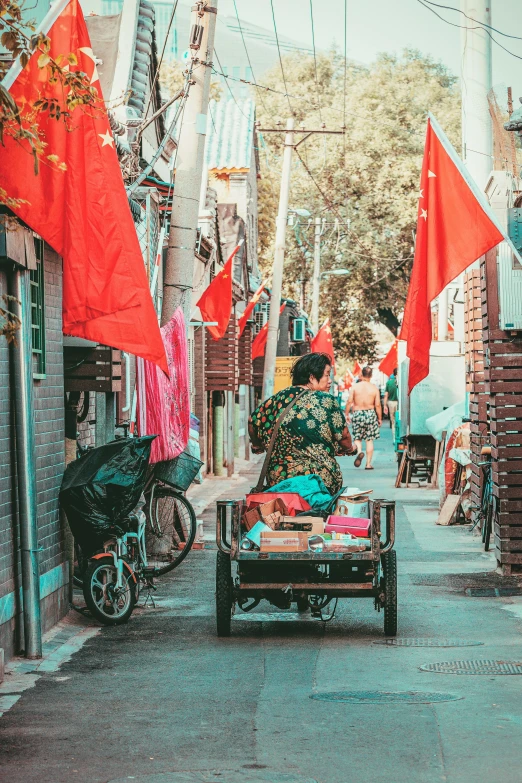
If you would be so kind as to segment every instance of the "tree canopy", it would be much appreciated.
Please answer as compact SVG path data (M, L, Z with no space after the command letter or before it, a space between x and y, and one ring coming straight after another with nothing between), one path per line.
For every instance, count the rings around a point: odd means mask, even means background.
M339 358L373 360L377 343L370 324L382 323L396 335L404 305L412 262L419 182L428 110L435 115L458 150L460 143L460 99L455 78L444 66L418 52L406 50L400 56L383 54L369 67L347 62L335 52L314 57L291 53L282 59L288 97L284 96L285 86L279 65L263 76L262 83L279 92L257 91L257 114L262 127L276 127L276 121L284 123L292 111L296 128L340 130L345 124L345 135L313 134L297 148L293 162L290 207L306 210L325 221L322 239L322 270L348 269L349 275L324 277L321 288L320 319L329 317ZM271 268L279 190L283 135L258 133L261 170L259 215L260 258L267 271ZM301 217L294 227L295 242L288 230L283 292L299 300L300 280L311 281L313 225ZM311 282L306 285L305 309L310 310Z

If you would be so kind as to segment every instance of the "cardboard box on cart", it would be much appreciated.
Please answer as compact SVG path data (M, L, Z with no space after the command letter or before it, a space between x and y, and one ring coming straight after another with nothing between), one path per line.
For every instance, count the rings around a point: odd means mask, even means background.
M264 531L261 533L260 552L301 552L308 550L308 543L309 533L298 531L281 531Z
M264 503L256 506L245 513L242 520L247 531L251 530L257 522L261 521L273 529L277 528L281 519L288 513L287 508L284 502L281 498L276 498Z

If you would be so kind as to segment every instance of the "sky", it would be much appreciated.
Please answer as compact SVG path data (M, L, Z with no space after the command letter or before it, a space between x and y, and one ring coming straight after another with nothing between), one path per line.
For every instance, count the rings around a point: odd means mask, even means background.
M444 63L458 76L460 71L460 30L440 20L417 0L347 0L347 42L348 56L363 63L369 63L381 52L399 52L405 47L418 49ZM520 36L521 40L510 39L493 33L496 39L521 58L517 59L492 43L493 86L499 88L512 86L515 102L522 93L522 0L490 0L493 26L510 35ZM344 0L313 0L316 47L327 49L334 43L343 48ZM273 0L278 32L297 41L311 42L310 5L309 0ZM240 18L273 30L270 0L235 0ZM235 16L233 0L218 0L218 12ZM436 11L458 25L460 14L436 8ZM435 0L439 3L458 8L461 0Z

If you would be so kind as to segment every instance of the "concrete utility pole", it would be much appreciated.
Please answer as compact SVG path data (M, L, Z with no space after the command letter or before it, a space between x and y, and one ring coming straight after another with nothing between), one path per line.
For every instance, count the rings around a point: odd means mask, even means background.
M276 236L272 277L271 300L264 368L263 389L263 399L267 399L273 394L279 325L279 315L282 286L285 247L291 172L292 152L312 135L317 133L334 134L344 134L345 130L333 131L324 129L318 130L310 130L303 127L294 131L294 118L287 119L284 149L278 215L276 221ZM260 132L267 133L271 132L280 133L280 128L258 128ZM302 138L294 144L294 137L296 133L302 134Z
M321 237L322 231L321 218L315 217L314 245L314 257L313 282L311 312L311 322L313 330L317 333L319 326L319 304L321 273Z
M491 10L492 0L461 0L461 9L466 16L461 15L461 64L462 108L462 146L463 158L470 173L480 188L484 189L493 166L493 149L492 126L488 100L488 93L492 86L492 72L491 39L481 25L491 25Z
M290 184L292 154L294 146L294 118L288 118L286 126L287 133L285 137L278 214L276 220L276 234L270 305L270 309L265 357L263 385L263 399L267 399L273 394L279 325L279 316L284 260Z
M187 326L190 321L195 250L198 220L201 183L204 164L204 154L211 71L217 10L217 0L212 5L198 1L192 8L192 21L190 47L193 53L191 65L193 72L188 95L182 117L176 161L175 181L164 283L164 292L161 319L162 326L168 322L178 306L182 306Z

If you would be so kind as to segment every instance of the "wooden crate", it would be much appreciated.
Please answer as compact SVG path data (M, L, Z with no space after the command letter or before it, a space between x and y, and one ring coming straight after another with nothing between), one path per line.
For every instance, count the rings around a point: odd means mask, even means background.
M122 390L121 352L106 346L100 346L93 348L83 348L68 346L64 347L64 388L65 392L77 391L118 392Z

